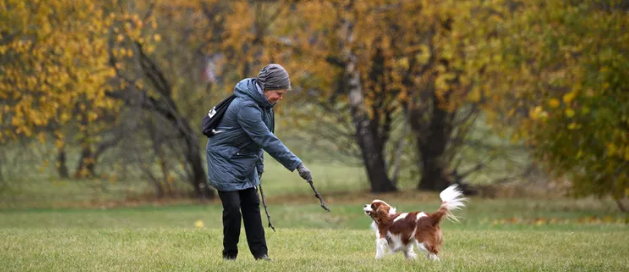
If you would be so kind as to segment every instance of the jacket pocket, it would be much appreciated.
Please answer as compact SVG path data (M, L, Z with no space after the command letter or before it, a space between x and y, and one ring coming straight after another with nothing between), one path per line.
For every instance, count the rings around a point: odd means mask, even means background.
M255 169L256 164L259 159L256 153L245 153L238 151L232 155L230 161L232 162L234 171L234 175L236 179L241 181L245 180L250 177L252 173Z
M246 153L238 152L234 154L233 153L232 158L258 158L258 155L255 153Z

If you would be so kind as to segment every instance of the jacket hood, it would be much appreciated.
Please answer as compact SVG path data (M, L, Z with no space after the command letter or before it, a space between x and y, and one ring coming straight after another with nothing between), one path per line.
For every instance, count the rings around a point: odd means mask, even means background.
M236 86L234 90L234 94L239 97L246 99L251 100L260 106L260 107L265 108L273 107L274 105L269 102L261 91L258 90L257 83L257 78L248 78L240 81Z

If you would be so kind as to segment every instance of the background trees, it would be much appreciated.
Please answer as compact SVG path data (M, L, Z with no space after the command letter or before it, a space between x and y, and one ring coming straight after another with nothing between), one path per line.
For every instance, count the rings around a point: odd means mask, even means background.
M623 1L593 1L575 3L568 1L533 1L511 2L513 8L503 13L502 26L496 27L497 35L492 41L494 48L485 48L485 54L494 56L494 60L488 70L486 95L500 101L492 106L493 110L500 107L509 115L499 121L509 122L517 128L515 136L525 139L531 146L537 159L541 160L558 176L568 175L573 182L573 193L581 196L593 194L600 196L609 194L618 199L627 196L628 127L627 118L629 97L626 91L629 85L625 75L628 67L627 54L629 37L626 31L627 23L627 4Z
M311 159L334 157L346 163L358 162L364 166L371 192L384 192L404 189L439 190L450 184L502 180L531 162L505 166L513 157L504 150L519 150L517 157L526 157L528 150L555 174L572 179L575 195L613 195L617 200L627 196L628 122L626 99L627 5L622 1L477 1L351 1L223 1L217 0L140 2L117 0L94 3L87 1L28 1L0 0L0 139L9 148L17 141L39 141L42 149L54 147L57 175L81 178L110 177L125 174L147 181L159 197L191 192L200 197L212 197L212 191L206 187L202 154L205 140L196 128L206 110L231 92L234 84L242 78L255 76L264 63L280 62L290 71L295 91L289 97L290 102L278 107L280 134L288 141L313 143L301 155Z

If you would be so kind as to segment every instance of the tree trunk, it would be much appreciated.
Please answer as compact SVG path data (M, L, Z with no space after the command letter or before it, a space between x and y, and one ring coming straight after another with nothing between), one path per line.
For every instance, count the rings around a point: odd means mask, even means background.
M93 153L90 145L86 143L81 143L81 156L75 174L75 178L90 178L95 176L94 166L95 166Z
M418 186L418 190L435 191L440 191L448 187L451 183L446 174L446 164L438 157L434 157L430 159L426 158L422 160L422 178Z
M95 164L94 152L92 151L92 147L90 143L92 136L90 133L88 119L86 110L79 110L78 105L76 110L80 117L80 124L79 129L81 133L81 137L79 138L81 149L81 156L76 170L74 176L76 178L91 178L95 176L94 166Z
M197 136L192 132L186 122L185 126L189 132L184 134L186 146L185 153L185 157L192 172L190 174L192 175L188 178L192 183L195 190L196 195L202 199L210 199L214 198L214 193L211 189L206 182L206 175L202 164L202 160L200 155L199 144Z
M4 155L2 154L0 154L0 182L3 182L4 181L3 170L3 166L2 168L4 161ZM0 184L0 188L1 186L3 184Z
M448 163L444 157L447 145L450 139L450 127L451 117L449 112L439 107L439 100L433 92L432 103L432 110L429 123L426 129L414 130L416 134L417 144L418 151L421 157L422 178L418 186L418 190L439 191L445 189L451 182L448 177L446 172L448 167ZM421 120L422 116L412 116L411 120ZM412 110L412 114L418 112Z
M349 91L349 99L352 118L355 125L356 133L356 139L361 150L363 160L371 186L372 193L378 193L396 191L397 189L388 176L383 151L383 144L379 142L379 137L373 133L377 133L377 128L375 131L370 128L370 121L368 117L362 91L359 72L356 66L356 59L354 55L349 54L345 70Z
M58 151L57 162L57 167L58 173L60 178L64 178L65 179L69 178L69 174L66 162L66 156L65 147L61 147Z
M365 144L371 137L367 135L362 135L364 136L357 135L363 159L371 186L371 191L374 193L391 192L397 190L396 186L392 183L387 174L383 155L381 150L377 150L371 146Z

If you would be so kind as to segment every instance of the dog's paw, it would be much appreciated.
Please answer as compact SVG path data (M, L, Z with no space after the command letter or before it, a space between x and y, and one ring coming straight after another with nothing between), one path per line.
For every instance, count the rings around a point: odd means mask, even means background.
M415 254L415 253L411 251L412 252L405 253L405 256L407 259L414 260L417 258L417 254Z
M439 257L435 254L428 254L428 259L432 261L438 262L440 261Z

